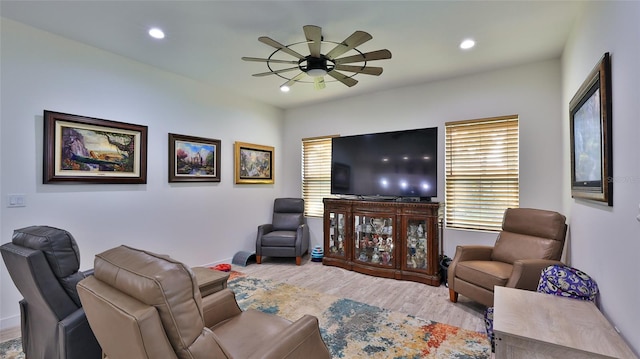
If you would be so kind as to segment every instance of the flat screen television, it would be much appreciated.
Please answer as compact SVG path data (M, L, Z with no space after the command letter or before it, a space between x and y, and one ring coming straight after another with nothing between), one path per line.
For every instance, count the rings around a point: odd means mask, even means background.
M358 196L367 199L371 197L385 199L414 199L429 200L433 197L437 197L437 163L438 127L338 137L332 139L331 194Z

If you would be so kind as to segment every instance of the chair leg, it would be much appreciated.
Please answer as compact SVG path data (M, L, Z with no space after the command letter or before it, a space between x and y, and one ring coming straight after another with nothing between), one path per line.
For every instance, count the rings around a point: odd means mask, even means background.
M261 257L260 255L256 255L256 262L257 264L261 264Z
M297 256L296 259L296 265L300 266L301 264L301 256Z
M454 289L449 289L450 302L457 303L458 297L458 293L453 290Z

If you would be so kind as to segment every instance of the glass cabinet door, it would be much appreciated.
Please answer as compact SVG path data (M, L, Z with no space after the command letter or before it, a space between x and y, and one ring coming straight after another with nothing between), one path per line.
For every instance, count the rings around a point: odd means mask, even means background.
M332 212L328 215L330 216L329 241L329 255L336 257L344 257L345 255L344 239L345 231L345 213L336 213Z
M423 219L408 219L406 227L407 228L406 239L406 249L405 268L410 269L427 270L428 266L427 245L427 222Z
M355 232L354 241L354 259L358 261L388 267L394 267L394 242L393 219L389 217L373 217L354 214L354 226Z

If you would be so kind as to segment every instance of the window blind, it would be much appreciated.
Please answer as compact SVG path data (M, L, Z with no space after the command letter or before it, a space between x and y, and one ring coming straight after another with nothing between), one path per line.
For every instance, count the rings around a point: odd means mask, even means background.
M302 196L305 201L305 216L314 217L323 217L324 210L323 205L323 198L327 197L331 197L331 150L332 138L338 136L326 136L322 137L308 138L302 140Z
M519 121L517 115L457 122L449 122L445 124L445 219L447 227L496 231L500 230L505 209L519 207Z

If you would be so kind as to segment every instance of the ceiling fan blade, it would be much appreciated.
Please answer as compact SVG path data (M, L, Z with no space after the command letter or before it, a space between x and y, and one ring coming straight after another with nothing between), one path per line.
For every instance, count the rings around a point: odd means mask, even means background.
M312 25L304 25L303 28L309 48L311 57L320 58L320 51L322 38L321 31L321 27L316 26Z
M368 67L358 66L340 65L336 65L335 68L337 70L352 72L360 73L370 75L374 75L378 76L379 75L383 72L383 68L381 67Z
M285 86L290 87L303 77L306 76L306 73L302 72L301 73L292 78L281 86L281 87Z
M383 50L379 50L355 55L337 59L333 60L335 64L342 64L358 62L367 61L379 60L386 59L391 59L391 52L385 49Z
M371 35L363 31L356 31L347 38L340 44L335 47L325 56L329 59L333 59L358 46L372 39Z
M324 79L324 77L315 77L314 80L314 87L316 90L320 90L325 88L326 87Z
M246 61L263 62L281 63L292 64L298 64L298 61L294 60L287 60L267 59L261 58L247 57L242 57L242 60Z
M299 59L304 59L304 56L295 51L276 41L268 37L264 36L258 38L258 40L263 43L273 47Z
M300 68L298 67L291 67L293 68L289 68L277 70L261 73L254 74L251 76L259 77L286 72L290 71L297 70Z
M327 73L327 74L346 85L346 86L351 87L357 84L359 82L358 81L339 72L334 70L331 71Z

